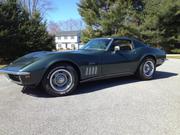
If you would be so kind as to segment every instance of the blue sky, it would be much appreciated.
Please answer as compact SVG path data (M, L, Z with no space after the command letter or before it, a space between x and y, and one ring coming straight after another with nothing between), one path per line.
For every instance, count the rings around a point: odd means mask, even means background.
M48 11L47 12L45 16L45 17L48 22L50 21L59 22L57 21L62 21L70 19L80 19L81 17L78 12L77 5L78 2L79 4L79 0L51 0L52 5L53 9Z

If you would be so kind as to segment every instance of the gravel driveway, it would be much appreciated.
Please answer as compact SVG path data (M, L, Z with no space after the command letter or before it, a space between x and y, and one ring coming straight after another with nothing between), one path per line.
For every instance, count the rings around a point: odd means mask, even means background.
M56 98L48 97L42 90L27 88L23 88L8 81L1 75L0 78L0 135L55 135L53 134L62 135L112 135L180 135L180 60L170 59L161 66L157 68L157 72L154 80L148 81L140 81L133 77L125 77L83 84L74 95Z

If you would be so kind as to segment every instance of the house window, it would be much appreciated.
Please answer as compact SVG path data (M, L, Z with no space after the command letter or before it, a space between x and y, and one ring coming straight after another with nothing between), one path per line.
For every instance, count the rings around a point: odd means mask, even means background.
M74 36L71 36L71 39L74 39Z
M62 39L60 38L62 37L58 37L58 40Z
M58 47L61 48L63 46L60 44L58 44Z
M71 44L71 47L74 51L76 49L74 44Z
M64 36L64 39L67 39L67 36Z

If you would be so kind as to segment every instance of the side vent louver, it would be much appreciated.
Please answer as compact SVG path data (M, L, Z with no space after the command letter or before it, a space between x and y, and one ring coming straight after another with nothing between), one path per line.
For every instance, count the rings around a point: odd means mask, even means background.
M97 66L88 66L90 67L86 67L86 70L85 75L88 76L95 75L99 72L96 70L98 70Z

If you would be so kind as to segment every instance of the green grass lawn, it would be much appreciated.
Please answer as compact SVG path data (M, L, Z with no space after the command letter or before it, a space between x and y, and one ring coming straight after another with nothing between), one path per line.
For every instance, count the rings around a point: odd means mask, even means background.
M6 65L0 65L0 68L4 67ZM0 75L2 74L1 72Z
M167 56L167 58L180 59L180 55L176 56Z
M0 68L4 67L6 65L0 65Z

